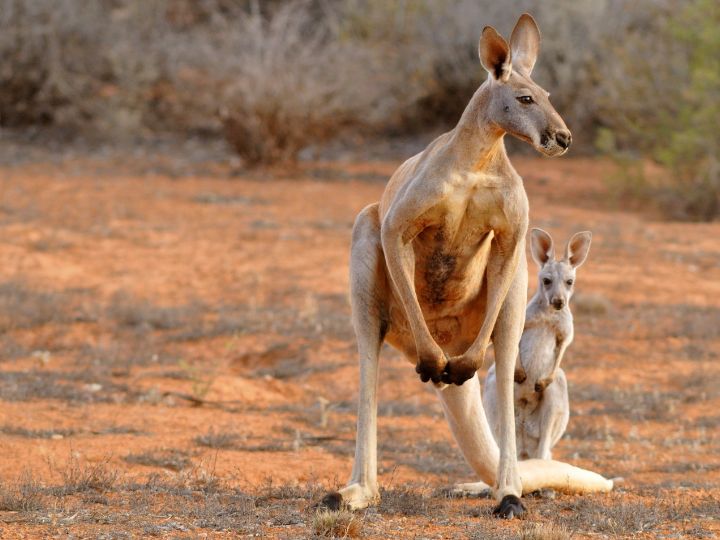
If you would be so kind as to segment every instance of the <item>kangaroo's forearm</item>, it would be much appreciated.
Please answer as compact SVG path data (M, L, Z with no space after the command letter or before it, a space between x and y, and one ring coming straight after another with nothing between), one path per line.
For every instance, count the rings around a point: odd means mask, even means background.
M403 243L401 235L383 238L382 243L389 275L403 307L415 341L418 348L434 343L426 323L418 300L413 281L415 259L411 244Z

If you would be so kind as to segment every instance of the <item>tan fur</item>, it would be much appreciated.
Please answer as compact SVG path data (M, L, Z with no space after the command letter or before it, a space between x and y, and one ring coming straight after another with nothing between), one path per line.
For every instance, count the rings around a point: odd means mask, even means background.
M496 498L521 495L522 487L516 457L512 389L513 370L523 325L527 280L524 242L528 221L528 203L522 181L509 162L502 139L508 131L548 155L562 155L571 141L569 131L548 101L548 94L531 80L527 66L531 68L539 46L539 32L530 15L521 16L510 45L489 26L483 32L478 51L489 76L470 101L456 128L433 141L425 150L402 164L391 178L379 203L368 206L359 215L354 226L350 269L353 322L358 341L361 369L356 457L350 484L339 492L344 502L357 509L377 500L376 414L379 348L384 339L404 353L424 381L434 381L454 435L468 462L485 481L496 486ZM476 372L481 367L491 338L495 349L501 429L498 451L483 412ZM512 53L521 58L521 70L512 70ZM530 96L532 103L522 103L522 96Z

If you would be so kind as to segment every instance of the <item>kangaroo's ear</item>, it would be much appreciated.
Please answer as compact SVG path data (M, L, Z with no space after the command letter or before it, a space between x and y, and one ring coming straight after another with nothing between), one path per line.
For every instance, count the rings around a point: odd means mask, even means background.
M503 37L491 26L486 26L483 30L479 45L479 57L484 68L496 79L504 82L508 80L512 71L511 52L507 43Z
M545 231L538 228L533 228L531 231L531 254L533 259L541 268L550 260L554 258L554 247L552 237Z
M541 37L539 29L533 17L525 12L519 19L512 33L510 40L510 46L512 55L513 63L517 69L525 75L529 76L531 73L537 58L540 49Z
M576 268L582 265L586 259L590 248L592 235L591 231L584 231L574 234L570 239L566 248L565 259L572 267Z

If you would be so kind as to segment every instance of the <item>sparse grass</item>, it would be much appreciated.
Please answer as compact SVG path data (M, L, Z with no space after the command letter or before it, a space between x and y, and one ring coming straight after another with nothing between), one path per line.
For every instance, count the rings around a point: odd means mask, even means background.
M447 505L447 499L441 498L433 497L433 490L414 486L399 486L399 487L380 488L380 504L378 509L381 514L398 514L408 516L422 516L428 518L438 517L444 515Z
M117 383L106 377L95 374L91 371L71 371L65 372L38 370L29 371L6 371L0 372L0 399L7 401L29 401L41 399L48 399L64 401L72 403L87 403L98 402L105 403L122 401L139 397L140 393L126 385Z
M24 471L15 486L10 486L0 485L0 510L5 511L10 511L27 512L41 510L44 506L44 500L43 487L32 475L30 471Z
M336 511L320 510L315 513L312 520L312 529L316 537L339 538L356 538L360 536L362 529L362 522L353 512L345 510Z
M438 405L421 403L418 401L386 400L378 403L378 416L393 416L397 417L404 416L426 416L436 418L442 417L442 411Z
M190 458L188 453L179 449L156 449L140 453L132 453L124 457L124 460L129 463L169 469L175 471L180 471L188 467L191 463Z
M590 530L598 532L625 536L656 531L664 522L677 520L689 516L688 510L677 503L671 498L667 499L656 497L649 501L630 501L620 500L615 495L612 499L593 497L576 498L565 505L565 509L571 510L566 522L571 530L585 531Z
M571 418L566 432L563 437L579 441L590 441L594 440L601 441L608 441L623 440L625 437L616 430L612 428L610 424L607 420L598 426L596 422L590 422L585 419L575 419Z
M579 399L583 401L595 401L601 403L601 406L592 408L588 413L595 415L601 414L629 417L635 420L657 420L661 421L673 419L676 415L677 407L683 397L682 393L657 390L645 390L639 387L629 388L612 388L608 390L605 386L590 384L570 384L570 394L573 399Z
M115 485L118 479L118 472L109 465L109 458L97 463L93 463L81 462L78 458L71 457L65 467L60 470L62 484L51 491L58 495L67 495L92 491L102 493L110 491Z
M393 459L396 463L411 467L423 473L430 473L447 476L464 474L470 472L469 468L457 446L443 440L439 441L417 441L412 445L408 445L404 440L391 430L387 430L379 436L379 447L385 456Z
M28 283L19 280L0 282L0 332L5 332L16 329L24 329L40 327L49 323L65 323L76 321L92 320L94 315L86 311L80 300L88 291L73 289L62 291L39 291L32 289Z
M145 299L133 297L124 291L120 291L114 295L110 301L105 314L121 326L128 327L144 327L156 330L174 330L197 323L203 312L203 307L197 303L193 303L182 306L159 307Z
M240 438L239 434L232 432L218 432L211 428L206 434L197 436L193 439L197 445L215 449L226 449L233 448Z
M522 527L519 537L520 540L569 540L571 537L570 532L562 525L550 522L551 523L534 523Z
M10 436L34 439L59 439L71 436L77 433L75 429L65 429L61 428L57 429L30 429L19 426L3 425L5 426L0 427L0 432Z

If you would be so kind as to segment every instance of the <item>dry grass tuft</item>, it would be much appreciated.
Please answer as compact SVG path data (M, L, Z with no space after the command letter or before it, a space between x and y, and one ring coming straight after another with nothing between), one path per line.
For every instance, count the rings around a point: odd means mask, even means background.
M519 536L520 540L569 540L571 536L570 532L563 526L555 523L532 523L522 529Z
M20 477L16 485L8 488L4 485L0 486L0 511L27 512L39 510L44 506L44 502L43 489L41 485L32 475L29 471L24 471Z
M358 538L362 529L362 522L351 512L347 510L334 511L324 510L320 510L313 516L312 527L314 533L316 537L339 538Z
M204 435L195 436L194 441L197 445L215 449L229 449L234 447L240 438L239 434L231 432L217 432L213 429L211 429Z
M56 495L67 495L92 491L103 493L112 490L116 483L118 478L118 472L109 466L109 458L96 464L82 463L78 458L71 458L67 465L60 472L63 484L53 489Z

